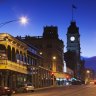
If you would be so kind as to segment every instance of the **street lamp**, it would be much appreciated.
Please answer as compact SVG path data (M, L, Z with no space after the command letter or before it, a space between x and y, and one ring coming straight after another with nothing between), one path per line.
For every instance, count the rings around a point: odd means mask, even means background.
M28 23L28 19L26 17L22 17L19 19L22 24L24 24Z
M52 69L53 73L52 71L53 81L53 86L57 85L56 84L56 82L53 72L56 72L56 58L57 60L56 56L53 56L52 59Z
M41 55L44 53L40 52L38 53Z
M86 84L90 82L90 70L86 70L86 77L85 82Z
M53 56L52 59L52 71L55 72L56 72L56 56Z
M91 72L88 70L85 72L88 74Z
M52 59L55 60L56 60L56 56L53 56Z
M9 23L18 21L23 24L24 24L28 23L28 19L26 17L22 17L20 18L15 20L11 20L3 23L0 23L0 28Z
M88 80L90 77L90 70L88 70L86 71L87 75Z

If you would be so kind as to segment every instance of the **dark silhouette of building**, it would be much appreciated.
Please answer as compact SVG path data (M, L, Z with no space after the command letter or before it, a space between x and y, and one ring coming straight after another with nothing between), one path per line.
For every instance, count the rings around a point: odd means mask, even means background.
M43 67L46 68L54 73L55 79L55 80L59 80L61 82L65 77L66 79L66 75L68 74L64 74L63 70L64 66L64 46L63 41L59 39L58 32L58 28L55 26L46 26L44 27L43 36L38 36L30 37L32 36L21 37L17 37L20 38L25 42L28 44L33 45L40 50L40 56L41 54L44 59L43 60Z
M48 26L44 27L43 38L46 39L58 39L59 41L58 34L58 28L56 27L51 26L49 27L50 26L46 27Z
M55 71L62 72L63 72L63 65L64 67L63 62L63 56L64 58L63 54L63 50L64 46L63 41L58 38L58 31L57 27L53 26L48 26L44 27L44 29L43 36L38 36L30 37L32 36L27 36L23 38L21 38L22 40L29 44L31 44L38 48L39 48L40 52L40 53L44 58L44 65L43 65L44 67L49 69L52 70L53 66L52 67L53 62L53 58L55 55L56 59L55 61L56 61Z
M64 59L68 68L72 69L74 72L74 77L76 77L77 72L76 74L77 70L76 66L77 68L76 63L76 53L71 51L68 51L64 53Z
M86 82L85 81L85 75L86 77L85 71L85 67L84 63L85 65L85 60L83 59L81 59L80 64L81 64L80 68L80 72L82 81Z

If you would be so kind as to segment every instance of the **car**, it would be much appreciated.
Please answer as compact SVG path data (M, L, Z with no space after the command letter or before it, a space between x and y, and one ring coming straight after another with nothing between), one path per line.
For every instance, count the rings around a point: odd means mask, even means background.
M13 90L11 88L7 87L0 86L0 96L4 95L11 96L13 92Z
M32 91L33 93L35 89L33 85L31 84L24 84L19 88L17 89L21 92L27 92Z
M96 85L96 81L94 81L95 86Z
M90 81L89 84L95 84L95 82L94 81Z
M77 80L76 82L75 80L71 82L73 86L74 85L81 85L82 83L82 82Z

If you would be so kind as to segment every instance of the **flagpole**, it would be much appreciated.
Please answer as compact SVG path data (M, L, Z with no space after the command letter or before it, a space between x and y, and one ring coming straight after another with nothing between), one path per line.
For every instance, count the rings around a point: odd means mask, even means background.
M73 4L72 2L72 23L74 19L74 7L73 9L74 0L72 0Z
M76 6L72 4L72 21L74 21L74 9L78 8Z
M72 23L73 21L73 4L72 6Z

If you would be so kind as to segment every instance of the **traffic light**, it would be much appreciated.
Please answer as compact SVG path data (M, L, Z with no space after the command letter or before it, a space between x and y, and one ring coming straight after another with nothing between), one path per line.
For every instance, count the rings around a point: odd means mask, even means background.
M69 75L67 75L66 78L69 79Z
M52 75L54 75L53 71L51 74Z
M51 73L50 76L51 74L51 79L55 78L54 77L54 73L52 71Z

